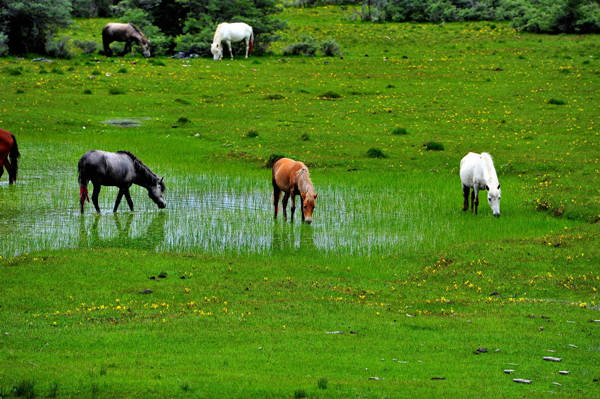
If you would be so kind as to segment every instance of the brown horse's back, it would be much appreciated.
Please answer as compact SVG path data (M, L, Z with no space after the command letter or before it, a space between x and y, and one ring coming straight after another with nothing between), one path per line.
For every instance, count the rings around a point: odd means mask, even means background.
M273 184L277 186L280 190L285 192L289 192L292 187L296 184L296 172L301 169L307 167L304 163L287 158L281 158L274 164L273 169Z

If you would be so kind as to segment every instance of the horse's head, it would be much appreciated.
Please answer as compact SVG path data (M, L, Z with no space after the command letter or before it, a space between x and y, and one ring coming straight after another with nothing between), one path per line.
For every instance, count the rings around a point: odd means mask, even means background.
M142 47L142 52L144 57L147 58L151 56L150 47L150 43L147 38L143 37L142 37L140 41L141 49Z
M488 187L488 194L487 196L489 205L492 210L494 216L496 217L500 217L500 203L501 195L500 184L498 184L497 187Z
M304 217L305 222L309 224L312 223L312 216L315 206L315 201L319 193L310 193L306 192L301 194L302 204L302 210Z
M162 178L152 184L148 189L148 194L151 199L156 203L158 207L162 209L166 207L166 202L163 195L165 190L165 185Z
M211 46L211 52L213 55L213 59L216 61L221 60L223 56L223 49L221 43L217 43L213 42Z

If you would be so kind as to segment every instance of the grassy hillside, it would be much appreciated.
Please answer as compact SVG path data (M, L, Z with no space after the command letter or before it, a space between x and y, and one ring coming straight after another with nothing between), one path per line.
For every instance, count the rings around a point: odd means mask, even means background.
M597 36L552 36L521 34L499 23L423 24L365 24L348 19L348 11L333 6L313 9L286 9L282 16L290 24L270 57L224 60L86 56L46 63L14 58L0 58L0 84L5 94L0 106L0 127L16 134L22 154L19 179L15 186L0 184L0 349L0 396L81 397L402 397L498 397L593 397L599 395L598 338L599 239L597 222L600 217L597 91L600 69ZM136 212L111 213L116 190L104 187L100 196L103 213L79 215L76 161L92 149L130 150L166 180L168 208L160 212L139 186L132 189ZM312 226L272 220L270 170L263 165L273 153L305 161L319 195ZM502 218L494 219L482 193L479 216L463 213L458 162L469 151L492 153L502 186ZM281 50L308 33L319 41L333 37L342 47L342 57L282 57ZM78 20L68 33L79 40L97 39L105 20ZM428 151L425 142L442 143L444 151ZM385 158L369 158L371 147L382 151ZM121 120L139 127L120 127L110 123ZM561 362L544 361L545 355L562 358ZM531 379L531 384L514 383L513 378Z

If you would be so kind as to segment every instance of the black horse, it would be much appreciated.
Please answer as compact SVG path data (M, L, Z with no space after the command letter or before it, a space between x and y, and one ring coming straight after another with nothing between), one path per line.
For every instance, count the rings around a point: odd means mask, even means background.
M142 53L146 58L150 57L150 44L148 40L138 27L130 23L109 23L102 29L102 37L105 56L112 56L112 51L109 44L115 41L127 43L121 55L125 55L131 51L131 46L133 42L137 43L142 49Z
M79 174L78 179L80 186L80 209L83 214L85 200L89 201L87 185L91 180L93 187L92 200L96 210L99 214L98 196L102 185L119 187L119 192L112 212L116 212L124 194L131 211L133 211L133 204L130 194L129 189L132 184L137 184L147 189L149 197L161 208L165 208L166 204L163 195L165 188L165 183L134 155L126 151L110 152L91 150L84 154L78 162L78 168Z

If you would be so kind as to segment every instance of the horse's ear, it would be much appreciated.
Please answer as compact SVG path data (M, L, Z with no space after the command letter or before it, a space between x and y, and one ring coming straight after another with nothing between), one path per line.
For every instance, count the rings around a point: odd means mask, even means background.
M164 176L163 177L162 176L160 180L159 183L163 183Z
M316 199L318 197L318 193L314 193L314 198Z

